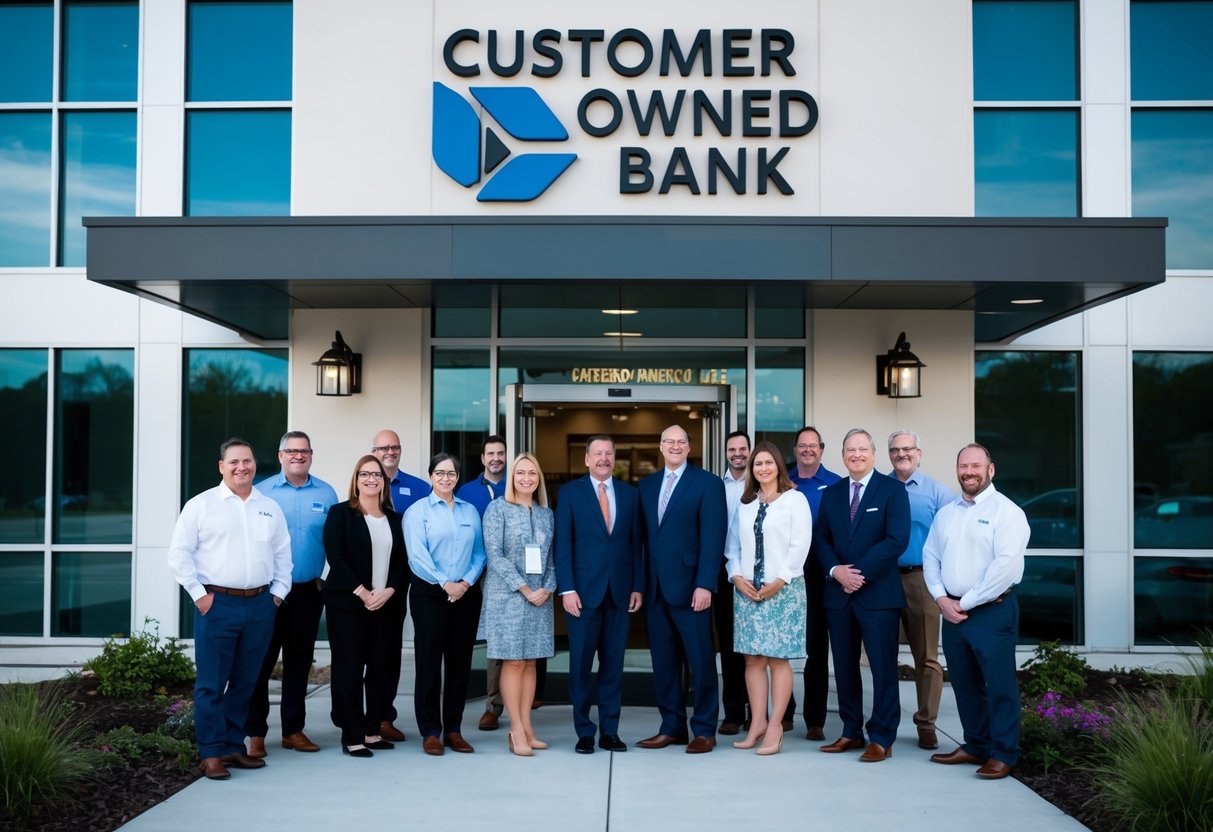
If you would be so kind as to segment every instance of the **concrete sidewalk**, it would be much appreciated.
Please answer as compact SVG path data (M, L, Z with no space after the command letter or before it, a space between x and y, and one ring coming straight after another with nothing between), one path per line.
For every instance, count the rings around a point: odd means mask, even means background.
M307 732L323 751L309 755L279 748L276 715L271 717L268 766L256 771L234 770L230 782L199 781L122 827L137 832L188 830L224 821L243 829L330 830L336 828L398 828L485 832L493 830L660 830L782 830L839 826L849 830L876 827L905 832L991 825L1045 832L1086 828L1014 780L979 781L972 766L944 767L927 761L931 752L918 749L910 710L905 709L893 759L877 764L858 763L858 753L830 755L817 752L818 743L805 740L801 719L777 756L761 758L731 747L732 737L719 737L720 744L711 755L686 755L680 746L651 752L633 747L626 753L578 755L572 750L576 739L569 706L546 706L534 713L536 734L551 745L531 758L516 758L508 752L505 729L482 733L475 728L484 700L467 703L464 735L476 748L476 754L423 755L413 719L411 664L408 660L397 703L408 741L366 760L341 755L338 730L331 725L329 689L321 685L309 695ZM625 708L619 733L628 744L656 732L659 721L655 708ZM952 690L946 688L938 727L943 752L950 750L961 733ZM825 726L828 741L838 737L842 724L832 711ZM902 704L915 702L913 683L901 683Z

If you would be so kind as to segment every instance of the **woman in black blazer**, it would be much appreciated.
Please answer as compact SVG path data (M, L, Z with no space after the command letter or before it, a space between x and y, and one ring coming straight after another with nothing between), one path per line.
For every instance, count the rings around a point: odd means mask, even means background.
M385 750L395 746L378 735L383 708L381 687L390 642L388 627L393 623L383 609L390 598L403 587L406 558L400 514L393 510L385 471L379 459L367 454L359 459L351 478L348 501L333 505L327 515L323 536L329 571L323 590L332 660L332 719L342 732L343 752L356 757L373 757L372 749Z

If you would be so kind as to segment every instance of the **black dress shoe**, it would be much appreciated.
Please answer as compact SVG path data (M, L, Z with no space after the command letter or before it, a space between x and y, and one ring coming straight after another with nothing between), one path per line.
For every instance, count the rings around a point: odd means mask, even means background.
M584 736L578 738L575 748L576 753L585 754L590 754L594 753L594 738L591 736Z
M393 743L381 738L379 740L365 744L366 748L376 750L390 750L395 748L394 742Z
M598 746L604 750L615 752L627 752L627 745L622 741L618 735L604 735L599 736Z
M357 758L370 758L374 756L372 751L367 747L365 746L353 749L343 746L342 750L345 755Z

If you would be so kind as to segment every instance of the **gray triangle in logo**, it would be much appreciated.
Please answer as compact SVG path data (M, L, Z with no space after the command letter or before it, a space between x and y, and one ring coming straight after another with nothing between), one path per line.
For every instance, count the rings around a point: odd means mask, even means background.
M510 151L506 146L497 136L491 128L486 127L485 158L485 174L489 173L510 155Z

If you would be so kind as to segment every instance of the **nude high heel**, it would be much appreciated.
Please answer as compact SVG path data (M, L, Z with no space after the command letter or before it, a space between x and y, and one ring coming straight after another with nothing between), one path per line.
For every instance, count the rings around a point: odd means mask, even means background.
M534 752L529 746L516 746L512 734L507 734L508 744L510 751L514 754L518 756L528 757L533 756Z
M772 746L763 746L755 750L756 755L763 756L768 756L778 754L781 752L783 740L783 736L780 737L776 745Z

